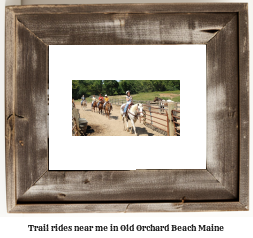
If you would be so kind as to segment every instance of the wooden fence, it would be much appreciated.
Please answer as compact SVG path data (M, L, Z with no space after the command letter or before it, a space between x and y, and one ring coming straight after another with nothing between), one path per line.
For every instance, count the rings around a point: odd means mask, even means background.
M121 105L126 103L126 99L124 98L121 99L117 98L119 99L110 98L110 102L113 104L117 105ZM147 104L152 103L150 104L154 103L152 101L138 100L133 100L134 105L135 104L138 103Z
M167 110L162 108L159 106L153 106L153 105L149 103L147 104L143 104L143 118L142 116L143 124L146 126L156 131L165 135L169 136L169 121L168 114Z
M148 105L150 104L160 106L161 102L155 102L148 100L149 101L145 100L133 100L133 103L136 104L136 103L140 103ZM125 104L126 102L125 98L119 99L120 98L113 99L115 98L110 98L110 101L112 104L119 105ZM176 102L177 105L175 109L178 110L180 110L180 102ZM168 106L166 101L164 108L164 109L168 109Z
M161 102L157 102L141 100L133 100L134 104L138 103L142 103L143 105L143 117L140 118L140 122L141 122L146 126L160 133L169 136L167 135L174 136L180 136L180 102L173 102L169 103L165 102L163 107L161 107ZM115 105L121 105L126 103L126 102L125 98L119 99L120 98L116 99L110 98L110 102Z

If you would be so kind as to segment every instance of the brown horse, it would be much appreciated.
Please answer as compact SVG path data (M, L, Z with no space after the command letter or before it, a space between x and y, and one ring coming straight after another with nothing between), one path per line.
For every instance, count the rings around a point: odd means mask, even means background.
M165 100L158 97L155 97L154 102L158 101L159 103L160 101L160 106L161 112L164 112L164 107L167 106L168 106L168 104Z
M103 109L104 101L102 101L104 100L100 101L98 109L99 109L99 114L103 114Z
M81 107L84 111L85 107L87 107L87 102L85 101L81 101Z
M163 101L164 100L158 97L155 97L154 101L153 102L159 101Z
M106 103L105 108L105 112L106 116L108 116L109 119L110 111L112 110L112 106L111 103Z
M95 112L97 107L97 103L98 102L94 101L92 106L92 110Z

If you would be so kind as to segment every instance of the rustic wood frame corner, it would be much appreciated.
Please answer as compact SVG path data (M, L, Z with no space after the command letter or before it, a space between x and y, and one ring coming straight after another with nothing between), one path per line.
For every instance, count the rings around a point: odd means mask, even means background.
M248 4L218 3L208 4L139 4L107 5L62 5L16 6L6 7L6 110L5 114L6 130L6 169L7 191L7 211L14 213L77 212L140 212L199 211L247 211L249 202L249 55L248 28ZM57 44L70 45L114 44L205 44L207 52L207 159L206 170L148 170L126 171L48 171L47 101L49 45Z

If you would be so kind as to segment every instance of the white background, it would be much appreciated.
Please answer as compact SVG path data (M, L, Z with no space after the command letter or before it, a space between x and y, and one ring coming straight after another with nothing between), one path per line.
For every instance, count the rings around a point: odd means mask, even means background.
M134 224L147 223L160 224L175 223L179 225L184 223L191 224L213 223L226 226L224 233L215 233L211 232L207 233L184 232L176 233L129 233L108 233L104 232L102 235L105 237L118 237L119 234L123 237L134 237L143 234L147 237L161 236L162 237L195 237L217 237L221 238L228 237L252 237L253 210L252 205L253 198L252 187L253 181L251 175L250 192L250 212L230 212L176 213L156 213L106 214L6 214L5 171L5 149L4 124L5 120L4 109L4 33L4 9L5 5L20 4L19 0L7 0L0 3L1 18L0 33L1 31L0 43L1 47L0 70L0 84L1 92L0 109L2 113L0 126L1 135L0 154L1 152L0 161L0 224L1 234L4 237L18 237L23 236L30 237L34 237L35 233L28 233L27 224L35 224L37 225L45 223L57 224L75 224L79 225L88 224L103 224L105 225L109 223L117 224L136 223ZM65 0L51 0L50 3L92 3L97 3L101 2L108 3L116 2L120 3L129 2L156 2L153 0L136 1L126 0L109 1L97 0L89 0L85 1L77 0L69 1ZM252 34L253 30L252 15L253 14L252 1L238 0L227 0L215 1L207 0L210 2L249 2L249 12L250 44L253 45ZM74 237L86 237L84 236L95 237L99 233L78 233ZM56 237L55 233L37 233L35 237ZM36 1L28 0L23 3L49 3L49 1L36 0ZM57 234L63 237L68 237L73 233L62 232ZM185 2L207 2L207 1L190 0ZM177 2L168 0L159 0L159 2ZM253 85L251 82L249 91L253 91ZM250 172L252 175L252 163L250 163ZM253 142L251 139L250 141L251 148ZM253 99L251 99L251 105L253 105ZM253 128L251 125L250 131L251 133ZM251 63L251 73L253 68ZM253 107L249 106L252 111ZM252 156L249 157L252 161ZM252 59L252 53L250 55Z
M206 169L206 45L200 45L143 45L139 46L135 45L83 46L59 46L51 45L49 49L49 144L49 170L122 170L145 169ZM97 79L112 80L180 80L180 137L130 137L124 136L90 137L73 137L71 132L72 118L71 104L72 92L72 80L99 80ZM197 107L198 111L198 132L194 127L196 118L192 116L192 110ZM112 145L110 154L104 152L108 150L108 144ZM122 151L122 147L127 147L126 151ZM88 124L92 126L92 120Z

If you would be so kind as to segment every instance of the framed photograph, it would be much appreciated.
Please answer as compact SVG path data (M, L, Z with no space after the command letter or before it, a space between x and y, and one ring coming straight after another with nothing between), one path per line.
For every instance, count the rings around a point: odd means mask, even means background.
M73 213L96 212L150 212L249 211L249 50L248 27L248 5L243 3L217 3L183 4L135 4L14 6L6 7L6 72L5 91L7 211L13 213ZM133 134L123 130L119 125L120 116L127 121ZM105 116L91 110L97 98L100 103L100 110ZM102 153L115 142L123 144L106 154ZM200 85L199 92L185 93L184 89L194 90L193 83ZM181 167L174 167L167 161L180 161ZM203 50L199 56L196 50L198 46ZM136 151L131 153L131 145L135 145ZM197 166L185 166L195 161ZM180 155L181 150L188 152ZM122 104L127 104L126 111ZM100 122L104 126L99 129ZM96 142L102 138L101 144Z

